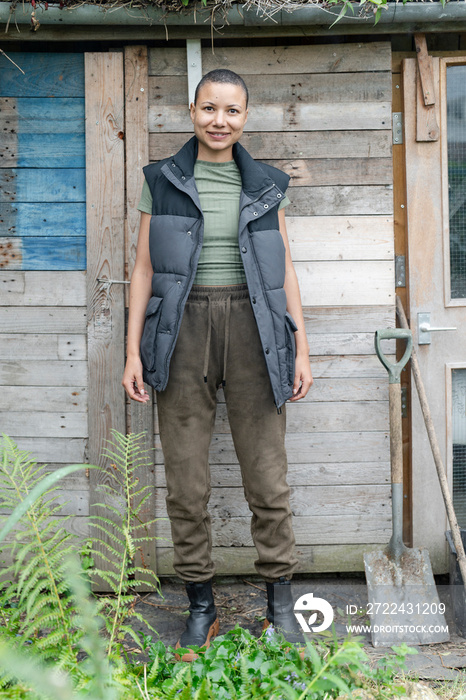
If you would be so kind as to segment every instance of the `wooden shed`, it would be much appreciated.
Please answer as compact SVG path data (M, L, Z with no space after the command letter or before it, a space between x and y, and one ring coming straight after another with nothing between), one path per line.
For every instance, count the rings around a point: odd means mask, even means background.
M164 470L154 405L127 405L120 382L124 365L125 310L139 223L137 206L143 179L141 166L173 154L192 133L187 107L190 87L205 71L227 66L244 77L251 92L250 115L242 142L254 156L286 170L291 176L287 217L291 248L301 288L315 384L306 401L287 406L289 473L300 572L362 572L363 553L388 542L391 528L387 374L374 353L374 330L395 325L395 297L403 298L411 323L462 526L466 527L465 397L466 371L464 310L466 291L466 206L461 191L466 155L466 15L434 21L432 15L376 27L370 18L359 25L339 23L333 27L288 20L282 11L279 22L245 12L246 21L228 23L211 36L211 26L187 13L174 20L113 24L108 14L101 23L92 6L65 12L53 7L35 12L40 28L29 32L30 11L16 10L17 27L2 35L5 54L0 54L0 320L0 428L50 469L71 461L106 464L100 453L111 429L145 433L156 457L140 478L154 487L147 518L157 516L157 546L146 550L144 562L161 575L173 573L169 523L166 519ZM405 371L405 542L428 547L436 573L447 571L446 518L414 390ZM211 449L213 541L218 574L254 573L250 519L220 391L216 427ZM68 478L62 485L63 512L70 514L69 528L86 537L92 504L101 499L95 488L106 475L91 470ZM417 314L431 312L430 326L457 327L455 332L433 333L429 344L417 330ZM420 52L416 58L414 29L426 33L416 39ZM9 3L0 3L0 19L4 16Z

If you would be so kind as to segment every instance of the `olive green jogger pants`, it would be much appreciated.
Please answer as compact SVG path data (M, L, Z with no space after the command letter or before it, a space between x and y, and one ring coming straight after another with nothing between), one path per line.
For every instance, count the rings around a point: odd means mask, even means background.
M251 534L258 556L255 565L257 572L267 581L271 582L283 576L289 579L298 563L294 553L294 538L287 480L287 461L284 443L286 418L284 408L278 414L274 401L262 348L246 285L211 287L194 286L187 300L178 339L171 361L168 387L157 395L160 435L164 456L167 487L166 501L174 548L174 570L183 581L200 582L210 579L216 571L212 556L211 518L207 508L211 492L209 450L215 422L217 389L223 382L227 414L240 467L244 493L252 513ZM236 504L231 501L231 512L238 511Z

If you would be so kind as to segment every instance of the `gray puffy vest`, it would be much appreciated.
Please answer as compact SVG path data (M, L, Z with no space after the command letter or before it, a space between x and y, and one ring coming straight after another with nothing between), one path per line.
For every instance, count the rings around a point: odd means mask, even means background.
M203 239L203 215L193 173L198 147L197 137L192 137L174 157L146 166L143 170L153 198L149 245L153 269L152 294L147 307L144 329L141 341L141 355L144 381L159 391L164 391L168 381L170 360L177 340L185 304L193 283ZM233 148L233 156L240 171L242 180L238 240L252 306L259 332L277 409L291 396L294 376L296 325L286 309L286 295L283 287L285 276L285 247L279 230L278 206L288 185L289 177L281 171L269 165L255 161L238 142Z

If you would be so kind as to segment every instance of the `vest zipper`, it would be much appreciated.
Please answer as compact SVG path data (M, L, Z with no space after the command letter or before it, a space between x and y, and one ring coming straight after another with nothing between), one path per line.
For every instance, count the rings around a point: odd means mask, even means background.
M181 304L186 301L193 283L195 275L195 270L193 273L192 266L193 268L192 262L196 255L198 250L202 247L203 239L203 234L199 241L195 252L190 259L190 270L191 274L187 286L187 293L179 301L177 307L177 318L180 320L177 331L173 336L171 345L165 359L164 373L166 378L165 385L161 390L165 389L168 382L168 373L169 365L181 324L180 312ZM178 181L174 182L169 178L166 179L170 179L177 188L190 198L193 203L201 214L199 230L202 226L203 231L204 218L202 210L197 204L191 195L183 187ZM166 178L168 176L164 173L163 173Z
M268 300L266 295L265 288L262 277L262 274L259 272L259 279L262 290L263 297L269 313L272 318L272 314ZM258 272L259 270L260 270L256 253L252 238L252 235L248 228L248 237L250 242L250 246L253 252L253 255ZM260 200L262 197L275 187L275 184L274 184L264 191L253 201L249 204L253 204ZM282 413L281 406L279 408L278 403L276 395L274 398L274 402L276 406L278 415ZM278 353L277 351L277 362L279 367ZM245 205L243 209L247 206L250 205Z

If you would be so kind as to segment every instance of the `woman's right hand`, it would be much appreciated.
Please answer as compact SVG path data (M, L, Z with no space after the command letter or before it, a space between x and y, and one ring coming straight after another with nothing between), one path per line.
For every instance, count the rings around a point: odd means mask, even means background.
M142 372L142 363L139 357L128 357L126 364L122 381L122 384L126 392L130 399L143 403L147 402L150 398L149 394L144 390L144 386Z

